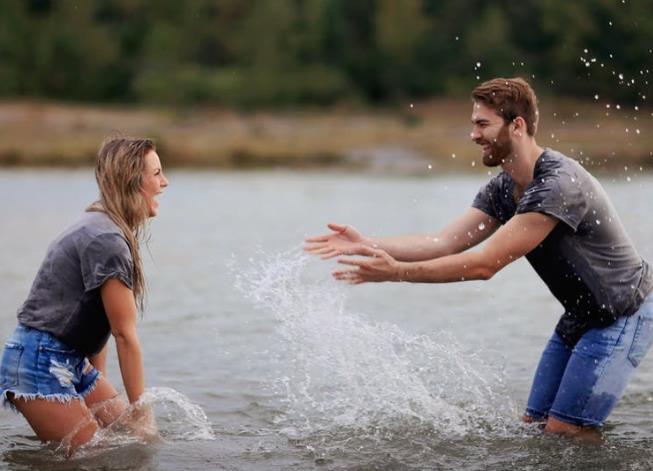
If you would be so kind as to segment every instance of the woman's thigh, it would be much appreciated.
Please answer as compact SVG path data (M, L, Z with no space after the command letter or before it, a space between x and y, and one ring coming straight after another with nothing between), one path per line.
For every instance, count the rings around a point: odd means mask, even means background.
M37 398L38 399L12 398L11 402L26 419L40 440L47 442L60 442L65 446L75 449L90 440L98 428L97 423L87 406L80 400L71 400L67 402L60 402Z
M95 389L84 397L85 403L102 427L107 427L118 419L127 409L127 404L119 397L118 393L111 383L103 376L100 376L97 381Z

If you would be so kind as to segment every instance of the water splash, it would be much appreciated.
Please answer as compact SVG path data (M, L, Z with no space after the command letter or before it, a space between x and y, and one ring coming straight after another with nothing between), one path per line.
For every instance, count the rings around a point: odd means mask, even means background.
M444 333L433 336L407 334L394 324L374 322L345 308L346 288L324 279L324 268L321 264L322 279L308 281L309 257L294 250L269 257L258 257L250 269L237 274L236 286L258 306L273 314L279 322L278 333L282 340L277 358L278 368L273 386L284 402L286 413L278 420L287 436L298 438L342 430L356 429L354 436L384 434L426 429L445 436L459 436L471 433L501 434L514 428L516 408L508 393L503 374L477 356L469 353L452 336Z
M109 451L137 445L143 445L162 440L169 442L178 441L214 440L215 436L207 417L201 407L191 402L188 397L171 388L163 387L155 387L146 389L137 402L129 407L108 427L99 429L90 441L76 451L74 455L76 459L86 459L96 456L105 454ZM89 422L83 421L66 437L55 448L55 453L63 458L70 454L69 445L72 437ZM135 434L132 413L148 410L153 414L154 420L150 427L145 420L135 426L140 431Z
M175 441L215 440L215 435L208 419L202 408L198 405L193 403L183 394L171 388L165 387L154 387L146 390L139 400L142 405L150 405L155 412L160 437L166 440Z

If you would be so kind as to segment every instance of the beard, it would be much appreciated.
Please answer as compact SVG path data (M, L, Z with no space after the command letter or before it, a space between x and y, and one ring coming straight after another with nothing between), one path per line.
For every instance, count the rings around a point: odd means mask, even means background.
M491 142L485 141L480 141L477 143L484 146L484 152L482 158L484 165L488 167L495 167L500 165L512 154L513 148L509 135L508 129L508 125L504 124L500 130L495 140Z

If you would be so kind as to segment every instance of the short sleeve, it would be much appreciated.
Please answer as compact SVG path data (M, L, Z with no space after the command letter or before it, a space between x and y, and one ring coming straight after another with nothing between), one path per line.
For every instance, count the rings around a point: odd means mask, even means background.
M513 181L503 172L491 179L491 180L479 190L472 203L473 207L498 220L501 224L505 224L514 214L515 210L515 203L512 197Z
M538 212L554 217L567 225L575 232L588 211L587 203L580 180L566 172L559 172L536 178L526 189L519 202L516 213Z
M489 215L496 218L496 215L493 207L491 203L492 198L491 196L493 188L492 189L493 180L486 184L479 190L472 203L472 207L476 208Z
M105 233L94 238L91 242L84 250L80 258L81 269L84 286L86 291L90 291L99 287L107 280L111 278L116 278L122 281L128 288L133 289L133 267L131 255L127 242L118 234L114 233Z

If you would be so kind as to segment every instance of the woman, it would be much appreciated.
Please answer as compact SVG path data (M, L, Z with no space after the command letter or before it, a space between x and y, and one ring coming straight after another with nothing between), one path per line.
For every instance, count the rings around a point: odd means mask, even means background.
M143 270L138 243L148 218L157 216L158 204L156 198L168 184L153 142L147 139L120 138L106 140L98 152L95 174L100 194L99 199L88 208L79 221L68 228L50 245L26 301L18 311L18 327L6 343L0 367L0 387L4 403L23 414L38 437L45 442L60 442L71 451L90 440L98 429L112 423L126 411L127 407L105 375L107 341L110 333L114 336L124 386L130 403L135 403L144 391L144 374L140 345L136 330L137 310L142 310L145 288ZM147 413L136 409L128 419L133 424L143 420Z

